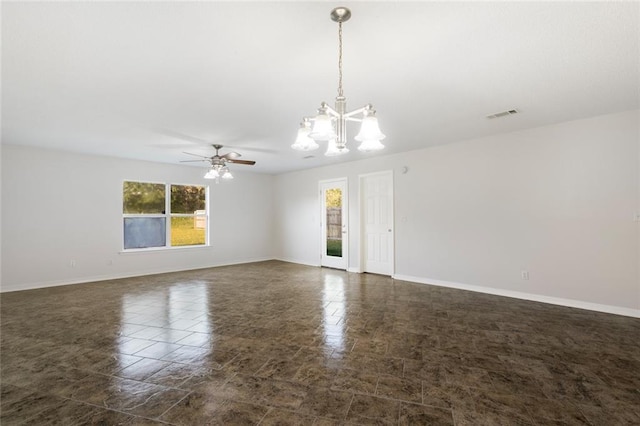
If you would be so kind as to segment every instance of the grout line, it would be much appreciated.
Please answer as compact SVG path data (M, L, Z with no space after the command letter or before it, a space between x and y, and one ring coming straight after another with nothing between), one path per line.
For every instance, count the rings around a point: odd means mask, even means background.
M176 406L186 398L192 394L193 392L194 391L189 391L186 395L179 399L177 402L172 405L166 410L161 414L158 416L158 420L159 419L163 416L169 411Z
M161 419L157 418L148 417L135 414L110 407L105 406L87 402L75 399L74 398L60 397L60 398L78 403L82 405L86 405L122 414L136 418L146 419L154 421L158 421L167 424L172 424Z
M261 418L257 424L256 426L258 426L262 423L264 419L267 415L268 414L273 410L274 410L274 407L268 407L268 409L265 413Z
M352 397L349 403L348 409L346 410L345 415L343 420L345 420L345 422L347 418L352 405L353 401L355 398L355 394L352 394Z

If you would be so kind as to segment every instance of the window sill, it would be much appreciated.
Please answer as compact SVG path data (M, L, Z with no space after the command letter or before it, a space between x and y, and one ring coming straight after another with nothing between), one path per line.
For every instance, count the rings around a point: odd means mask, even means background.
M207 249L211 247L210 245L196 245L192 246L165 247L139 248L141 249L128 249L119 251L118 254L123 255L136 254L147 253L168 252L177 251L190 250Z

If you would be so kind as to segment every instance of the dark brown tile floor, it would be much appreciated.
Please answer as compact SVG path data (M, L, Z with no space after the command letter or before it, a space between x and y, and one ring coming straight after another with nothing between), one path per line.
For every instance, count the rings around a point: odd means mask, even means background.
M640 425L640 320L636 319L398 281L386 277L356 274L274 261L4 294L1 298L1 425L23 424L166 424L187 425L216 424L281 424L326 425L345 424L460 425Z

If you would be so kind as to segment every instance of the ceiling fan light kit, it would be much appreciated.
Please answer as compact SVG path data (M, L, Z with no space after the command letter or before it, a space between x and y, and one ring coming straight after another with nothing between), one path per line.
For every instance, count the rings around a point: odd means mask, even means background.
M216 151L215 156L209 157L203 156L186 152L184 153L187 154L197 156L203 158L200 160L186 160L181 162L203 161L207 161L211 163L211 168L204 176L205 179L215 179L217 184L219 183L219 179L230 180L234 178L226 163L232 163L248 165L254 165L256 161L246 160L239 160L240 154L236 152L232 152L222 155L219 154L219 150L224 146L215 144L213 146Z
M217 179L221 178L227 180L234 178L232 174L227 167L221 167L213 166L204 176L205 179Z
M220 173L213 168L209 170L204 176L205 179L215 179L220 177Z
M333 156L345 154L349 152L347 148L346 125L347 121L361 122L361 129L355 139L361 143L357 149L364 152L376 151L385 148L381 141L386 137L380 130L375 110L371 104L350 112L346 111L346 99L343 94L342 79L343 74L342 67L343 46L342 39L342 24L351 18L351 11L345 7L337 7L331 11L330 16L333 21L338 23L339 55L338 62L339 76L338 95L335 100L335 108L331 108L326 102L322 102L317 114L314 118L305 117L299 128L296 140L291 146L294 150L309 151L319 148L318 141L327 143L326 156ZM360 114L363 118L357 118Z

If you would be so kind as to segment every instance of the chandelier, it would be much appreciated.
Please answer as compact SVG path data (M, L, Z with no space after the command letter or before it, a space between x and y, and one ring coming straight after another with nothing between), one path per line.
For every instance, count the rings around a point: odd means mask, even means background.
M342 24L351 18L351 11L345 7L337 7L331 11L330 18L338 24L338 33L339 47L338 66L339 72L338 95L335 99L335 108L331 108L326 102L322 102L316 116L312 118L305 117L300 125L295 143L290 147L302 151L310 151L319 148L318 142L328 142L325 156L334 156L348 153L346 131L346 125L347 121L361 122L360 130L354 139L361 142L357 149L364 152L376 151L385 148L381 141L385 136L380 130L373 106L370 104L350 112L346 112L346 99L343 93L342 81L343 75L342 67L343 57Z

